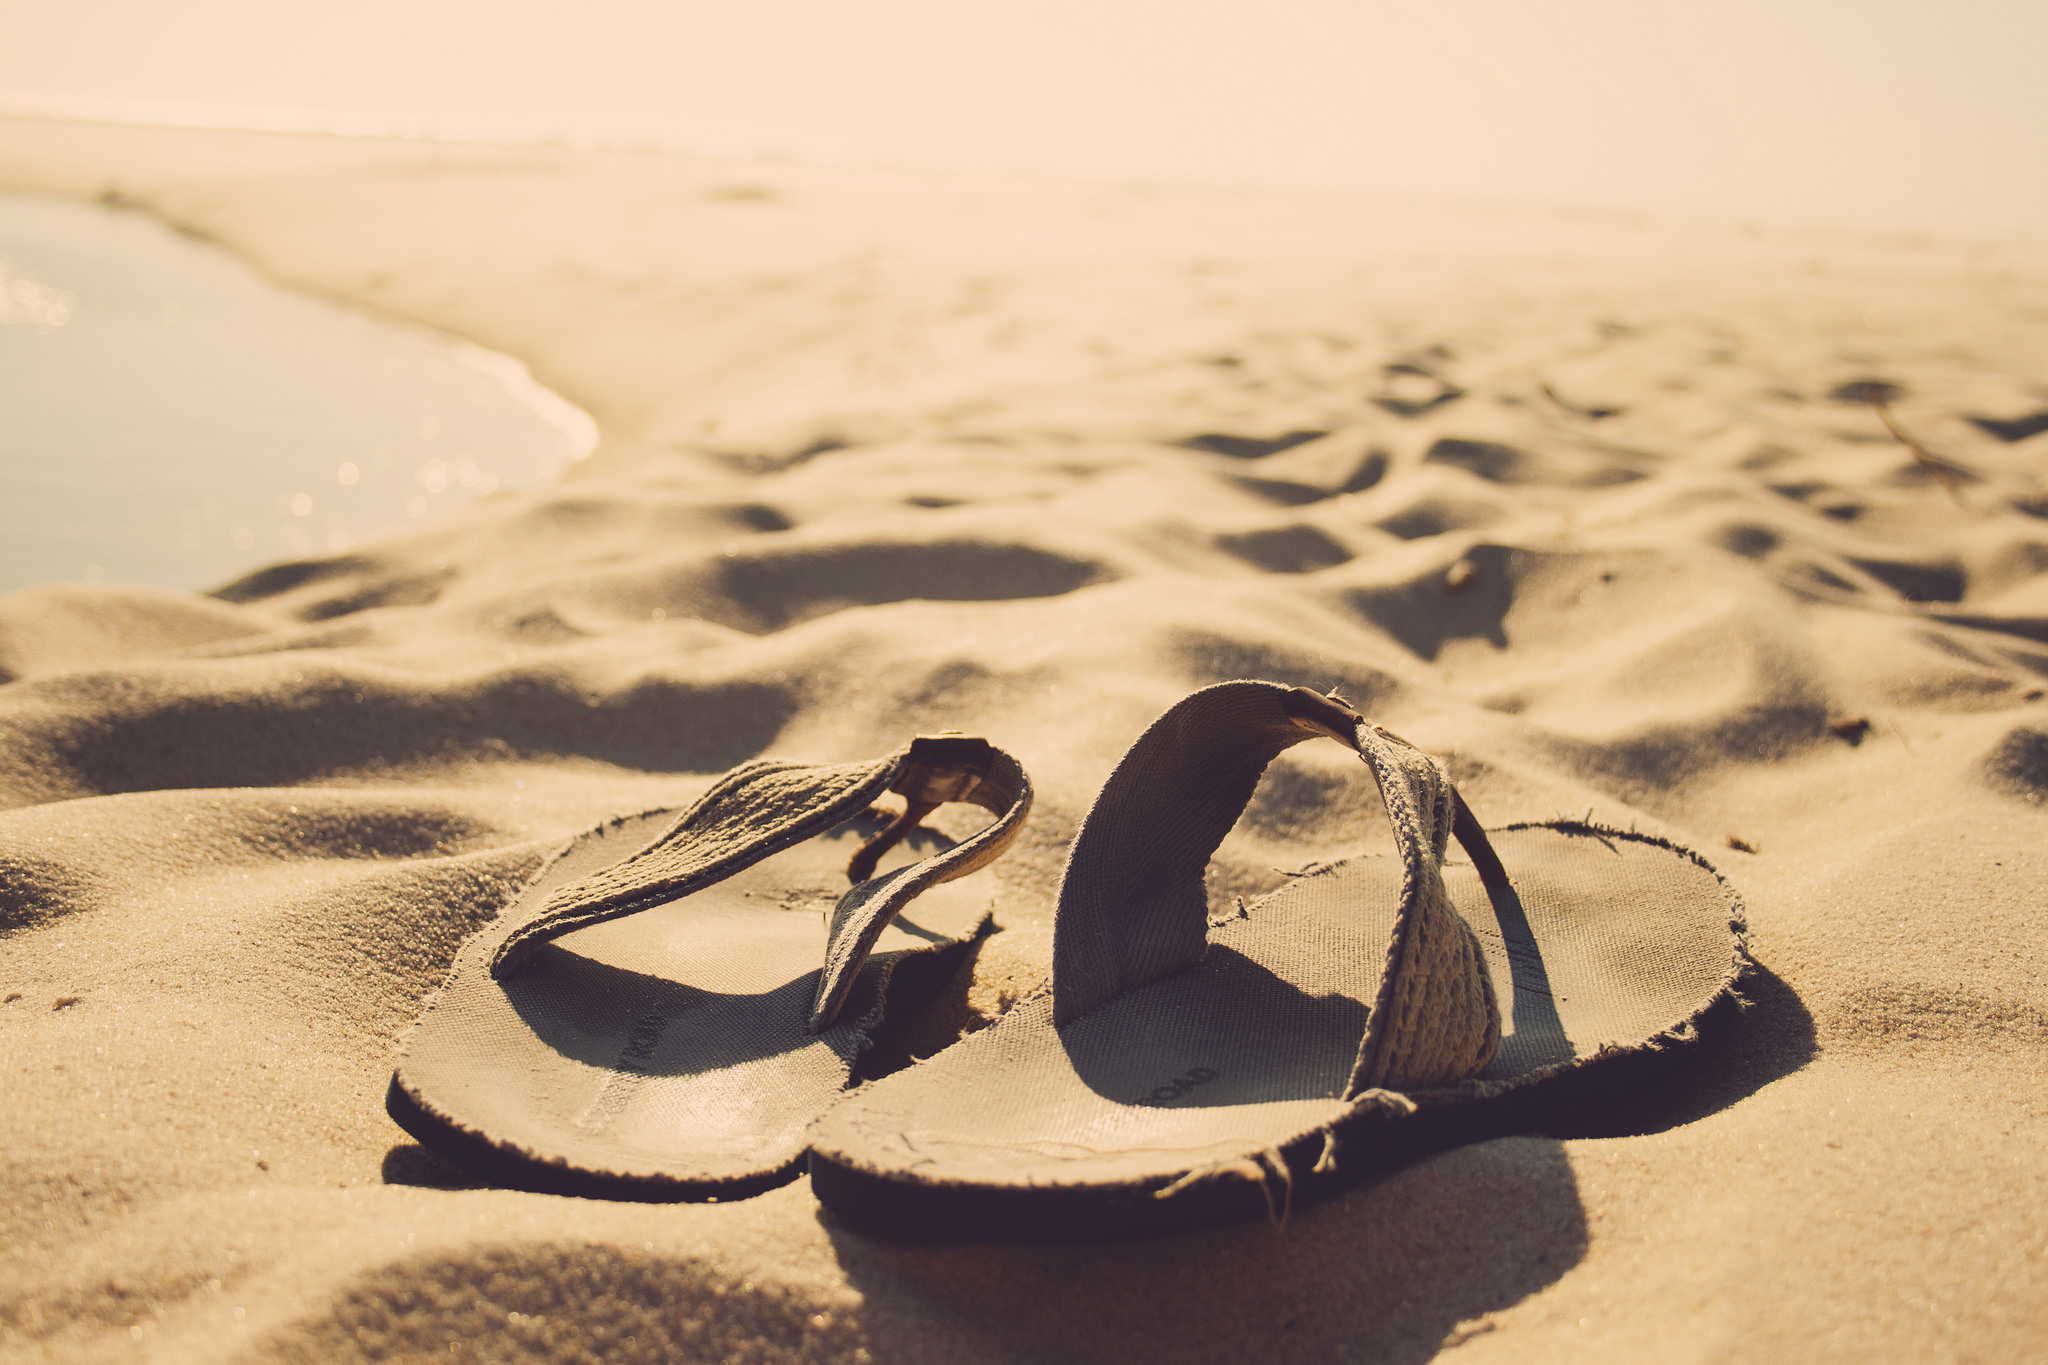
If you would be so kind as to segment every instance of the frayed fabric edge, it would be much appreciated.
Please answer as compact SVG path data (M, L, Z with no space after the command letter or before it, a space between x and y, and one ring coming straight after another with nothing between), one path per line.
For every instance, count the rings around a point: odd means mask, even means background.
M1221 1178L1235 1176L1257 1185L1266 1203L1269 1223L1284 1231L1291 1216L1296 1176L1280 1145L1258 1148L1247 1155L1215 1162L1188 1172L1151 1194L1153 1200L1169 1200L1188 1190ZM1414 1113L1418 1106L1405 1095L1387 1089L1373 1089L1353 1099L1348 1117L1375 1111L1399 1118ZM1308 1170L1311 1175L1327 1175L1337 1169L1338 1121L1327 1122L1301 1135L1305 1138L1320 1133L1323 1140L1318 1156Z

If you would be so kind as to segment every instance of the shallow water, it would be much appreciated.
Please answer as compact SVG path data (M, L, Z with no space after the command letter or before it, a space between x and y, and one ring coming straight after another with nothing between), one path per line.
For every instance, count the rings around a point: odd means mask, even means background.
M0 592L43 581L113 581L205 590L270 561L344 549L501 489L552 479L596 440L590 418L532 381L517 360L276 288L223 250L183 236L136 212L0 193Z

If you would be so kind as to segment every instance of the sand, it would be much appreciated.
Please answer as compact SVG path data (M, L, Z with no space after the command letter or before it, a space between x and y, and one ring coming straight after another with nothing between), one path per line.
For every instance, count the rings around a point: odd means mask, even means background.
M0 1356L8 1360L1425 1361L2042 1360L2048 1342L2048 433L2048 271L2041 248L1667 224L1263 192L1011 182L627 154L173 131L0 121L0 185L118 201L223 243L280 281L505 349L598 419L601 447L554 488L510 493L359 552L267 570L211 597L113 586L51 585L0 597L0 1028L5 1038ZM1030 829L999 871L999 933L900 1046L923 1056L1043 980L1061 855L1111 763L1148 719L1194 686L1244 675L1331 688L1443 756L1484 822L1581 814L1671 834L1709 852L1747 897L1759 971L1741 1025L1673 1082L1561 1128L1446 1152L1288 1221L1109 1249L911 1248L863 1237L822 1214L804 1181L730 1206L631 1206L482 1188L412 1143L381 1110L395 1042L465 934L503 905L549 849L609 814L684 800L753 754L855 760L944 727L988 734L1028 764L1041 795ZM1327 744L1284 755L1214 868L1218 897L1273 886L1280 867L1376 844L1386 831L1356 766ZM1952 495L1862 401L1882 381L1896 426L1958 471Z

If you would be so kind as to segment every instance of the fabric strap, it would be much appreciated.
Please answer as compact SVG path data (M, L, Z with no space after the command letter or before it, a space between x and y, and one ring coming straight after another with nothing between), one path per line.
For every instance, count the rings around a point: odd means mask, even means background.
M807 1027L814 1033L830 1025L883 929L913 898L933 885L963 877L995 860L1016 838L1033 801L1029 779L1013 756L979 738L951 736L920 737L884 759L848 765L808 765L767 758L729 772L647 847L595 874L556 889L525 918L508 927L488 963L497 979L512 974L537 946L577 929L679 900L865 812L886 791L904 794L910 810L855 856L849 870L855 884L841 897L832 916L819 986ZM931 857L879 877L868 878L876 858L935 806L952 800L977 804L998 816L992 824Z
M1034 798L1028 777L1014 757L982 740L946 738L918 743L934 746L922 761L916 751L889 789L907 797L906 821L898 821L855 857L850 872L872 869L877 846L899 838L917 812L949 801L976 804L998 817L976 834L927 858L879 877L858 880L839 900L832 915L824 965L808 1027L814 1032L824 1029L837 1014L879 935L910 901L930 887L963 877L992 863L1016 840Z
M1209 859L1244 810L1267 764L1287 747L1319 736L1336 739L1356 751L1374 776L1393 827L1402 868L1400 900L1381 979L1345 1098L1376 1088L1421 1087L1467 1078L1485 1067L1500 1042L1500 1015L1476 938L1448 898L1440 873L1447 837L1455 831L1489 885L1505 875L1479 827L1437 762L1333 698L1270 682L1223 683L1191 694L1166 712L1133 745L1103 788L1077 837L1061 887L1054 927L1054 1023L1065 1024L1125 992L1195 964L1207 946L1208 912L1204 876Z

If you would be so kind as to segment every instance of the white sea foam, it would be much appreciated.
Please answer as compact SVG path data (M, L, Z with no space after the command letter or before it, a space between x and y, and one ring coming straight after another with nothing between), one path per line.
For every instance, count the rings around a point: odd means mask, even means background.
M458 364L494 379L510 397L532 410L540 419L562 433L565 453L573 460L580 460L594 450L599 438L597 423L589 414L535 380L527 366L517 358L452 337L444 343L449 354Z

